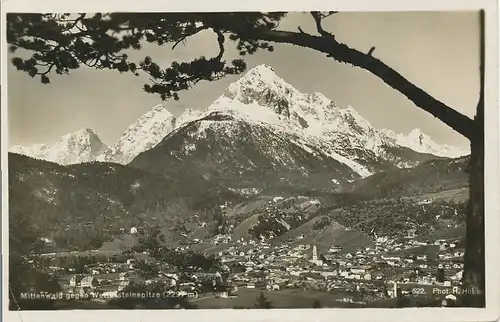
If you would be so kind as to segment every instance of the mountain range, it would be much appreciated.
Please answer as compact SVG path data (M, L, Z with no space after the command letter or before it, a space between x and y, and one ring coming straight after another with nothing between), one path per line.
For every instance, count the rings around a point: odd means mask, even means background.
M303 241L317 240L327 244L344 242L354 247L369 243L374 225L378 234L405 229L392 225L401 222L403 214L411 226L416 219L425 234L440 228L436 220L425 222L429 215L423 207L408 206L402 201L412 197L426 200L428 194L438 194L440 198L467 195L466 151L438 144L418 129L407 135L398 134L386 129L376 129L351 107L341 108L320 93L303 94L278 76L270 66L261 65L252 69L225 90L217 100L203 111L188 110L177 118L161 105L156 106L130 126L113 146L106 146L92 129L85 129L66 135L52 146L13 147L9 156L9 198L10 220L27 216L43 237L53 241L59 249L95 249L133 227L141 229L157 225L161 227L169 242L179 242L199 239L207 241L223 235L236 239L269 238L294 238L308 231ZM438 204L434 210L443 212L460 207ZM450 216L458 226L462 221L452 212Z
M93 129L85 128L64 136L53 145L39 144L27 147L14 145L9 151L64 165L96 161L128 164L140 154L157 146L164 138L185 126L192 128L198 126L198 136L202 137L206 131L225 131L235 136L241 131L234 128L244 124L271 133L287 140L294 148L303 149L309 154L320 153L321 157L332 159L348 167L357 175L364 177L390 167L412 167L425 160L435 157L459 157L469 153L451 146L438 144L417 128L407 135L398 134L386 129L376 129L352 107L340 108L332 101L319 93L303 94L276 74L271 66L259 65L246 73L241 79L230 85L222 95L204 111L187 109L179 118L174 116L162 105L156 106L130 125L116 143L108 147L103 143ZM234 120L230 122L211 121L206 117L216 117Z

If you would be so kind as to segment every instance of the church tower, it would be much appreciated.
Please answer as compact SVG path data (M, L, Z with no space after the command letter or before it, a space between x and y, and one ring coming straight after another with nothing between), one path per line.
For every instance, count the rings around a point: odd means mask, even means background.
M318 260L317 252L317 248L316 245L312 245L312 261L315 262Z

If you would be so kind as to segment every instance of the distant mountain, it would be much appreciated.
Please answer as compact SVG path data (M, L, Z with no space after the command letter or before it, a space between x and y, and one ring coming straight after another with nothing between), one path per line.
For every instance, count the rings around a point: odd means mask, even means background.
M386 170L413 167L424 161L461 153L446 147L440 152L437 144L426 136L417 151L411 149L413 134L407 137L376 129L351 107L342 110L336 104L319 93L303 94L279 77L270 66L260 65L250 70L239 80L229 86L221 97L200 114L199 118L178 127L153 148L139 155L130 165L157 173L176 171L194 171L208 178L220 180L235 188L275 185L312 186L329 188Z
M453 159L435 160L426 161L415 167L410 169L399 169L378 173L368 177L357 180L338 189L337 192L344 193L353 193L373 199L391 197L414 196L469 187L467 169L470 156Z
M420 129L416 128L411 131L408 135L402 134L394 134L394 132L389 130L385 130L387 134L391 136L396 138L396 141L399 145L407 147L417 152L431 154L438 156L451 158L455 158L464 156L469 154L471 152L466 150L454 147L447 145L439 144L433 141L431 137L422 132Z
M362 177L395 167L401 168L414 166L423 161L439 157L451 158L467 155L468 151L437 143L419 129L415 129L408 134L397 134L391 130L375 128L352 107L341 109L333 102L320 93L306 94L300 92L277 75L271 67L266 65L259 65L249 71L240 79L228 87L222 96L204 111L188 109L183 114L176 118L162 105L155 106L127 128L118 141L109 148L104 145L93 130L85 129L66 135L53 146L40 144L28 147L16 146L12 148L11 152L17 153L65 165L93 161L112 162L126 165L141 153L153 148L168 135L190 122L201 120L213 112L232 117L247 124L264 126L276 134L292 136L295 143L307 149L311 147L340 162Z
M125 131L118 141L107 151L98 157L96 161L115 162L113 163L127 164L139 154L152 148L177 127L198 117L200 115L196 111L188 110L177 120L163 105L158 105L143 115Z
M28 156L38 159L54 162L63 165L82 163L89 162L95 160L97 156L101 154L109 148L100 140L100 139L93 129L83 128L81 130L65 135L53 145L49 145L39 144L27 147L19 146L12 147L10 151L11 152Z
M201 112L188 109L178 118L175 118L163 105L157 105L138 119L134 124L130 125L117 142L110 147L106 146L101 140L94 130L86 128L80 130L63 136L60 140L53 145L39 144L26 147L18 145L11 148L9 152L29 156L33 158L57 163L63 165L75 164L95 161L127 164L140 153L152 148L166 136L176 128L186 123L199 117Z

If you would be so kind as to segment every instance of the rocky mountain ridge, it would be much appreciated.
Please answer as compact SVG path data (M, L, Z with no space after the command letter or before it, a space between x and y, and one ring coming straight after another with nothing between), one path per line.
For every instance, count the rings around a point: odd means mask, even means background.
M397 134L391 130L375 128L352 107L340 108L332 101L319 93L303 94L276 74L271 66L259 65L247 72L242 78L228 86L225 92L204 111L188 110L178 117L173 116L163 105L157 105L142 116L127 129L116 143L108 147L103 144L93 129L85 129L66 135L54 145L36 145L29 147L15 146L10 151L39 159L55 162L63 165L96 161L127 164L140 154L153 148L170 134L194 121L199 121L213 113L230 117L248 124L263 126L276 134L292 137L295 143L305 149L319 150L330 157L346 165L363 178L393 165L399 168L413 167L425 160L435 157L460 157L469 152L446 145L438 144L420 130L415 129L408 134Z

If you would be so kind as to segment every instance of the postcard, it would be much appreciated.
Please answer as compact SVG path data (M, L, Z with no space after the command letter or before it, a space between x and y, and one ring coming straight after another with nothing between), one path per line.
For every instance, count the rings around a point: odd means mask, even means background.
M3 313L8 321L159 321L332 321L490 321L498 318L498 285L497 232L499 207L498 10L496 1L310 1L303 3L256 1L247 4L222 1L199 2L121 1L14 1L2 1L2 59Z

